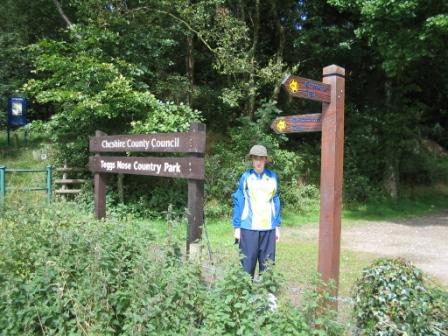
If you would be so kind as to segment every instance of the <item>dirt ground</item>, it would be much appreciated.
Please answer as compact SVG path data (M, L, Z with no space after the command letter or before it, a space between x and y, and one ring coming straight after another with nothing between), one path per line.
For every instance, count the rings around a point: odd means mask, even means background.
M342 248L357 251L372 253L380 256L403 257L411 261L418 267L436 279L436 281L448 287L448 209L440 213L408 220L396 221L363 222L348 228L342 228ZM313 238L317 238L318 231L316 227L307 226L302 228L301 234Z

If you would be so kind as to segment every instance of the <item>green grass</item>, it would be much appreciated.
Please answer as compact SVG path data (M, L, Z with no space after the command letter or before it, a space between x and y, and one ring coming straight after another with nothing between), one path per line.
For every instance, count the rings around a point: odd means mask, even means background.
M317 270L318 242L317 237L315 240L300 236L299 227L281 227L282 237L278 244L277 261L277 268L284 274L286 282L303 287L310 283L313 275ZM343 249L341 252L341 266L340 289L342 295L347 295L352 285L361 272L375 257L369 254L349 251ZM206 222L208 235L212 250L216 253L233 253L233 230L229 220L214 220ZM286 214L287 220L292 221L297 217L293 214ZM298 226L301 226L309 222L301 221Z
M436 186L420 187L403 191L403 195L397 200L387 199L368 201L370 202L345 205L342 212L342 221L344 225L351 226L361 221L378 221L408 219L441 211L448 209L448 186L440 184ZM282 216L283 226L288 227L299 227L308 224L315 224L319 223L319 209L317 208L304 214L299 212L295 212L291 209L284 209Z
M365 204L360 204L349 207L343 210L343 218L349 220L380 220L407 219L432 213L448 209L448 189L444 186L438 186L436 187L423 187L406 192L407 194L396 201L389 199L369 202Z
M40 169L44 170L49 163L45 161L37 160L33 158L33 151L39 152L42 147L41 140L39 137L31 135L27 143L24 142L24 130L11 131L11 143L9 147L7 144L7 136L5 131L0 132L0 166L4 166L8 169ZM46 172L30 173L7 172L5 180L7 188L19 188L42 187L46 187ZM34 191L30 192L12 191L8 191L6 195L6 202L11 203L39 203L46 202L47 196L45 191Z
M317 225L319 221L319 208L312 210L305 214L286 209L283 213L283 236L278 245L277 267L283 273L288 284L300 287L307 286L317 268L317 254L318 244L317 239L311 239L300 236L299 228L305 225ZM422 188L418 190L408 191L412 196L404 197L397 201L385 200L347 206L343 209L342 221L345 228L357 225L369 220L403 219L422 215L448 208L446 201L448 192L446 188ZM41 139L31 137L28 145L23 144L23 131L20 131L18 137L22 142L13 143L10 148L6 146L6 132L0 132L0 164L10 168L45 168L47 163L33 159L32 151L41 148ZM206 232L214 260L224 258L237 258L230 218L206 220ZM363 269L375 259L375 255L350 251L342 249L341 253L340 276L340 295L348 296L351 287ZM7 176L7 185L20 187L45 185L45 174L40 172L35 174L11 174ZM46 204L46 194L43 192L9 193L6 202L24 202ZM157 234L161 237L166 237L170 230L166 220L138 220L137 222L152 226ZM174 227L173 234L182 240L186 235L186 223L173 221Z
M277 260L276 264L278 269L283 275L289 287L306 288L311 284L313 277L317 271L318 240L301 236L299 227L291 228L286 227L282 229L282 236L280 241L277 246ZM218 261L224 259L238 257L233 236L233 229L229 220L219 219L207 221L205 229L203 233L204 241L204 253L206 260L208 256L207 236L212 255L213 261ZM343 296L348 296L351 288L357 277L359 277L363 268L367 267L377 256L366 253L355 252L342 249L341 254L339 293ZM158 220L160 221L146 221L147 225L151 225L159 237L168 237L169 228L166 221ZM186 223L184 220L175 227L174 234L176 237L181 239L186 236Z
M291 209L287 209L283 210L282 215L282 225L286 227L296 227L301 226L312 223L319 223L319 208L310 211L306 213L295 212Z

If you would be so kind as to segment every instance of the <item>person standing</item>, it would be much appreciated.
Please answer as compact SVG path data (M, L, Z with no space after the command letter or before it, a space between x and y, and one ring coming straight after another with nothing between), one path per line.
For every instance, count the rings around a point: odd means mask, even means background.
M280 238L281 210L279 191L279 181L276 173L266 168L266 165L271 161L265 147L261 145L254 145L250 150L248 156L252 162L252 168L244 172L240 178L238 188L232 195L233 203L233 218L234 236L239 245L240 251L243 255L242 262L243 269L253 277L254 277L257 261L259 268L259 272L265 271L267 260L275 261L276 243Z

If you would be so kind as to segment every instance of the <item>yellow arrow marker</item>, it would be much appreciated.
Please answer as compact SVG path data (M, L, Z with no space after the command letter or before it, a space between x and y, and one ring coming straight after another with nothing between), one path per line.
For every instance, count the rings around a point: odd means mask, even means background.
M280 119L277 123L276 127L278 130L278 131L282 132L286 129L287 125L284 119Z
M298 91L299 89L299 83L294 79L289 83L289 87L290 91L294 93Z

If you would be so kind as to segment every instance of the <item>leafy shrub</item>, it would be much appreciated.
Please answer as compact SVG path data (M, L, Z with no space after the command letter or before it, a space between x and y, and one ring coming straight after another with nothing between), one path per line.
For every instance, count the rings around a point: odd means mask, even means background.
M378 188L373 186L371 181L367 177L348 171L345 178L344 183L344 199L347 203L351 203L364 202L375 199L380 197L381 193Z
M448 161L446 155L444 157L443 152L430 152L430 150L422 145L418 145L414 150L407 153L403 158L402 166L400 173L400 180L405 184L410 186L421 185L433 185L437 183L443 183L448 181L448 169L447 171ZM432 146L428 144L427 146Z
M132 132L135 134L143 134L159 132L179 132L188 130L192 121L202 121L202 118L198 110L192 110L189 106L182 103L178 104L171 102L166 102L156 101L153 109L154 113L148 113L146 117L142 120L131 122L132 128Z
M69 166L83 166L87 163L88 151L88 138L98 129L110 134L119 134L135 132L149 133L160 131L166 132L187 130L190 122L201 120L201 113L185 105L159 101L152 93L147 91L147 85L141 81L143 70L119 57L112 52L119 41L119 35L108 30L88 25L79 24L72 27L67 32L68 41L42 40L28 47L32 58L34 78L29 80L24 86L24 90L40 104L49 104L55 107L57 112L51 116L46 128L57 149L58 161L62 162L67 158Z
M97 221L84 214L76 206L59 204L59 208L41 209L18 208L6 210L0 221L0 335L186 335L322 335L321 330L314 329L310 320L306 320L300 310L294 307L281 295L282 281L272 266L264 272L259 282L253 282L237 262L218 268L227 270L218 279L208 282L203 278L201 265L193 261L186 261L181 252L180 240L173 235L167 240L157 241L155 233L146 225L115 220ZM175 216L167 214L168 229L180 220ZM281 298L276 309L270 300L270 292Z
M55 152L54 161L61 162L67 161L68 165L74 167L85 167L89 157L88 140L98 128L109 134L119 134L187 131L192 121L202 121L201 113L182 103L164 102L156 98L142 81L142 70L110 52L119 41L119 35L90 25L78 24L67 31L69 42L42 40L29 47L36 77L25 84L24 90L39 103L54 106L56 111L47 123L35 122L32 127L38 132L47 134L54 144ZM173 188L166 189L166 179L156 178L142 180L139 176L126 177L125 201L137 213L144 213L146 208L161 211L171 202L180 208L184 206L186 198L186 181L172 181ZM115 185L110 182L110 192L115 192ZM147 193L150 182L152 193ZM133 192L126 193L126 189Z
M269 293L278 294L280 289L280 279L270 266L261 277L259 282L253 283L249 275L238 265L228 267L223 278L217 282L215 287L207 297L204 308L204 317L203 326L200 331L200 335L312 335L312 331L306 323L299 310L293 307L287 302L281 302L277 311L269 300Z
M285 207L290 208L299 213L306 213L319 208L319 202L320 197L319 190L316 186L311 184L306 185L297 185L296 181L293 180L288 183L284 183L281 189L281 193L283 198L286 202Z
M2 335L69 334L111 334L120 330L131 297L127 295L129 278L133 277L137 255L146 248L148 241L153 240L154 234L147 228L142 226L138 228L116 222L97 222L85 216L80 218L79 210L67 207L62 210L42 209L16 209L7 211L0 221L0 249L2 257L0 261L0 329Z
M448 331L448 323L446 319L448 315L448 294L440 290L429 288L425 286L422 272L408 262L402 259L380 259L370 267L364 270L362 278L357 281L354 288L354 294L355 304L354 311L357 327L361 329L360 335L422 335L445 335Z
M344 327L337 321L337 311L334 310L331 304L333 299L331 294L335 288L335 284L333 281L325 283L317 272L312 279L311 286L304 294L304 303L302 309L305 320L308 325L312 327L316 327L319 331L319 335L333 336L342 335L344 331Z
M205 215L206 218L221 218L226 216L229 217L231 216L231 212L229 204L219 202L216 198L211 198L206 202L204 207Z
M298 187L297 181L300 176L305 174L307 167L307 163L305 159L306 153L300 154L280 147L286 141L286 137L272 134L268 129L274 115L280 111L275 106L275 102L266 102L256 112L256 120L252 121L247 117L240 118L239 125L230 130L228 141L217 143L213 149L213 153L206 158L206 190L207 204L210 208L216 204L220 204L220 210L206 209L209 214L229 213L231 205L231 194L236 190L240 176L243 172L251 167L251 163L245 157L251 147L256 144L260 143L266 146L269 154L273 159L274 163L266 167L275 171L279 175L281 198L283 205L298 208L302 210L309 209L318 199L315 186Z

